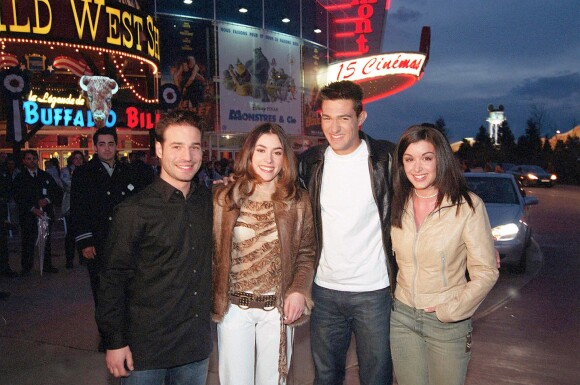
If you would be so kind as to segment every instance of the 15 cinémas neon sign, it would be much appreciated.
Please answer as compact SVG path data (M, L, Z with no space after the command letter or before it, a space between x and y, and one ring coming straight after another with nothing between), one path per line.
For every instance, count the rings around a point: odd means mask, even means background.
M427 59L427 53L407 53L401 52L376 55L332 63L318 75L318 85L325 85L337 81L349 80L359 84L363 89L365 97L364 102L368 103L392 95L410 87L421 78Z

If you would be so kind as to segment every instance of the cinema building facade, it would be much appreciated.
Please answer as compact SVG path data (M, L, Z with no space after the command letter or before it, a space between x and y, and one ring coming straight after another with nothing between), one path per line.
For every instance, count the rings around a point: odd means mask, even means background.
M14 152L26 148L38 150L42 158L58 157L62 164L71 151L78 149L93 154L91 136L95 129L91 111L87 107L78 82L83 75L107 76L117 82L118 90L111 100L111 110L106 124L118 128L120 155L137 150L151 151L153 141L152 130L159 112L175 108L192 110L202 117L203 146L208 156L216 159L233 157L240 147L244 134L260 122L278 122L291 136L296 151L324 141L317 114L318 89L331 80L354 80L362 85L369 102L392 95L414 84L422 75L428 59L429 42L428 29L423 32L418 52L380 53L380 47L390 0L299 1L255 0L233 3L229 0L161 1L61 0L0 0L0 152Z

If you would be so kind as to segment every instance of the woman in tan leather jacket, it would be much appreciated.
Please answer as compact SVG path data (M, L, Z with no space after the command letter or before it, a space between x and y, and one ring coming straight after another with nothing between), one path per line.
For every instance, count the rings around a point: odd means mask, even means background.
M293 327L305 322L312 307L311 290L314 272L315 245L311 204L307 192L296 186L297 173L295 156L281 127L275 124L267 123L258 126L250 132L235 163L234 178L236 182L216 187L214 193L213 319L218 323L219 376L221 384L264 385L285 384L290 363Z
M494 285L499 275L489 220L483 203L479 197L469 192L460 168L445 137L436 129L425 126L412 126L403 133L395 151L393 170L393 185L394 193L391 210L391 235L398 271L394 305L391 317L391 347L395 374L399 385L463 385L471 352L471 317Z

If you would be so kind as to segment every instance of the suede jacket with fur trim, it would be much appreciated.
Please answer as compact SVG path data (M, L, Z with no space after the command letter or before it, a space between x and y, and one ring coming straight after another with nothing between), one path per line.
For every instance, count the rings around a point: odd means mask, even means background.
M314 274L314 265L316 250L312 210L310 200L306 191L298 189L298 200L288 205L274 202L274 212L280 244L282 273L281 286L278 291L277 307L283 314L283 299L289 294L295 292L303 294L306 299L306 307L303 315L291 325L295 326L305 323L314 304L311 297L311 291ZM229 210L225 202L225 198L230 189L237 188L237 184L214 186L214 219L213 223L214 251L212 268L213 272L213 294L212 317L215 322L221 322L228 308L229 302L228 296L230 285L231 255L232 237L235 224L240 212L238 208Z

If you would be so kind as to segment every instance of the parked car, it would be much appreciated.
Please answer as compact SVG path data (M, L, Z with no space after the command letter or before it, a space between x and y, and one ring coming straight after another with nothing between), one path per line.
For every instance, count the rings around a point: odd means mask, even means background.
M556 183L557 177L555 174L547 172L547 171L540 167L535 165L518 165L506 171L507 172L514 175L524 186L534 186L541 185L551 187Z
M513 175L508 173L465 173L465 177L470 190L477 194L484 202L489 218L496 248L499 252L502 264L510 265L520 272L524 272L526 268L526 251L531 239L531 229L528 222L529 208L528 206L538 204L538 198L524 195Z

